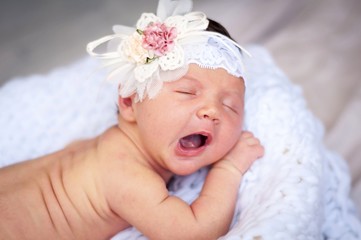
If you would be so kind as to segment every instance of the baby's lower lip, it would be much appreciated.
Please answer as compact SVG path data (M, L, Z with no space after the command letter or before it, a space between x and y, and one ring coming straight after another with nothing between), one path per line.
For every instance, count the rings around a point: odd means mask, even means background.
M179 142L178 143L175 150L176 154L176 155L186 157L192 157L200 155L205 149L207 145L202 146L198 148L192 148L194 149L188 148L190 149L185 149L184 146L183 148Z

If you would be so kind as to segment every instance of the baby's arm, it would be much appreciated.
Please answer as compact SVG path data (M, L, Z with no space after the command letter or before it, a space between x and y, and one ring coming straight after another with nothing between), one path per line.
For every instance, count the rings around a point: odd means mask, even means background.
M252 133L248 132L243 132L239 141L229 153L219 161L214 164L209 173L199 197L191 206L197 218L197 219L210 222L209 229L214 231L215 236L220 236L225 234L228 230L233 216L240 184L244 173L248 170L252 163L257 159L262 156L264 151L258 139L254 137Z
M243 132L239 141L229 153L219 161L214 164L209 173L199 197L193 204L197 204L199 209L206 208L201 211L205 214L204 219L211 213L208 208L212 207L211 209L216 213L214 214L222 215L222 220L220 217L219 228L222 235L228 231L234 212L235 207L240 184L243 176L255 160L263 156L264 150L257 138L255 138L251 132ZM215 201L210 201L209 199L213 199Z
M108 189L113 189L112 196L109 200L112 210L130 224L134 226L151 239L215 239L225 234L229 228L231 220L233 216L237 195L242 176L245 172L256 159L263 155L263 149L260 145L258 140L249 132L242 133L240 140L233 149L229 152L225 158L214 164L207 177L203 188L199 197L190 206L179 198L169 195L164 182L160 177L151 171L139 171L139 169L130 167L126 173L128 176L122 176L123 180L130 179L135 179L134 181L121 184L119 191L115 191L110 185Z

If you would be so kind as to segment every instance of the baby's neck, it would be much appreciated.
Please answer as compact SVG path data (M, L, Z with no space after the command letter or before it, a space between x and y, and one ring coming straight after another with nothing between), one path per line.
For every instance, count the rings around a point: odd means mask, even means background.
M141 164L147 167L158 174L167 184L174 174L168 170L162 167L146 152L142 146L139 136L140 133L137 130L137 128L129 127L130 126L124 127L124 124L122 127L118 126L114 126L114 127L110 129L112 136L114 133L114 138L113 143L115 148L119 149L119 143L121 142L123 146L121 150L126 150L130 157Z

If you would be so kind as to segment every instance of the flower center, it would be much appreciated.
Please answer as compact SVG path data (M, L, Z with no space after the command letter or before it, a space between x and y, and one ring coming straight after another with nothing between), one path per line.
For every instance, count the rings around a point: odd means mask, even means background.
M168 52L172 50L174 46L174 41L177 36L177 32L175 27L168 27L163 23L150 23L144 31L137 30L137 32L143 35L143 39L142 46L145 50L152 51L156 57L160 57L164 55Z

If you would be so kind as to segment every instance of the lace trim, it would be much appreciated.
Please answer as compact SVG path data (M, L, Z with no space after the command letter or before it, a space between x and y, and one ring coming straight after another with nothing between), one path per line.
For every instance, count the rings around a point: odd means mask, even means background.
M185 61L187 64L194 63L200 66L200 67L212 69L221 68L225 69L230 74L237 77L240 77L244 75L243 57L239 49L232 44L224 44L225 39L223 39L216 37L210 37L206 43L202 44L189 44L184 46L185 56ZM234 54L235 51L238 54Z

